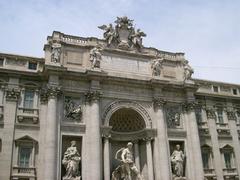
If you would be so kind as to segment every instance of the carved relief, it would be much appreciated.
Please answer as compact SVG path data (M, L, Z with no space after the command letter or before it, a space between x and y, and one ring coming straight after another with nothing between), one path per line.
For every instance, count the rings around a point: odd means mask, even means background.
M12 65L21 66L25 66L27 62L26 60L11 59L6 59L6 65Z
M80 101L78 99L74 99L70 97L65 97L64 106L64 115L67 121L68 120L72 121L73 120L80 121L82 116L82 109Z
M91 67L92 69L96 68L100 68L100 63L102 59L102 53L101 55L102 49L100 46L96 46L98 47L93 47L95 48L91 49L90 53L90 57Z
M51 58L51 62L58 63L60 62L61 48L61 44L54 43L52 46Z
M170 107L166 107L165 111L167 122L168 128L177 128L181 127L181 106L168 106Z

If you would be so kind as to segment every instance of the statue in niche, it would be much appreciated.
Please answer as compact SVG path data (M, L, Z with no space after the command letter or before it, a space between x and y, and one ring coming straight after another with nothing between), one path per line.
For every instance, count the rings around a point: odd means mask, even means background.
M66 170L66 174L64 175L63 180L80 180L79 161L80 163L81 158L79 153L76 147L76 141L71 141L71 146L67 148L67 149L64 154L63 161L62 159L62 164L63 164Z
M152 72L152 76L160 76L162 67L163 59L164 58L157 58L159 59L154 59L152 62L151 66Z
M146 37L146 34L142 31L139 29L137 29L136 33L134 29L133 28L132 34L130 36L131 41L133 45L134 46L139 50L143 47L142 42L142 37Z
M185 61L184 64L184 81L187 80L189 80L194 72L193 68L191 68L191 67L188 63L188 61Z
M60 44L56 44L56 43L52 45L51 60L52 62L56 63L60 62L61 49L61 45Z
M185 156L183 152L180 148L181 148L179 144L178 145L177 143L176 148L173 152L171 156L171 161L173 173L173 178L176 179L178 177L183 177L184 171L183 172L184 168L184 160Z
M144 180L136 166L134 162L133 153L133 144L130 142L129 141L126 148L122 148L118 150L115 156L115 158L121 162L121 164L113 171L112 176L112 180Z
M109 26L105 25L99 26L97 27L105 31L103 35L103 36L107 42L107 45L110 46L110 45L114 39L115 39L117 35L114 29L112 24L107 25Z
M78 104L71 99L72 98L66 97L65 100L65 117L69 120L81 120L82 113L82 109L80 104Z
M100 68L100 62L102 59L102 53L101 55L102 48L99 46L95 47L90 51L90 60L92 64L91 63L91 67L92 69L96 68Z

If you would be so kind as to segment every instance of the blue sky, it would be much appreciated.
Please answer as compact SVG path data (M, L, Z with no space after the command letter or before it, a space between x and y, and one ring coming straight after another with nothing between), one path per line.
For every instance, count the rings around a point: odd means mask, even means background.
M87 37L94 36L102 38L102 31L97 26L113 22L117 16L127 15L130 19L134 19L135 26L145 32L147 36L144 40L144 45L172 52L185 52L187 58L192 66L196 70L193 77L204 79L227 82L240 84L240 0L90 0L0 0L0 52L10 53L42 57L44 56L43 47L47 36L52 34L52 31L56 30L68 34Z

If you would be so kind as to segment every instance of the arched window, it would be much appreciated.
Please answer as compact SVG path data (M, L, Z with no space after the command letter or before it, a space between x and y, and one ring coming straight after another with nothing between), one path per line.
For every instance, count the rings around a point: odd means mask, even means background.
M234 155L234 151L233 147L227 144L228 145L226 145L220 149L221 151L222 157L224 164L225 169L231 169L235 168L235 163L234 159L235 159Z

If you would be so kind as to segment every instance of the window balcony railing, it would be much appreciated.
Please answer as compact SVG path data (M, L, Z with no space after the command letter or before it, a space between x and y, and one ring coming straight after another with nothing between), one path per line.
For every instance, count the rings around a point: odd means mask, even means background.
M209 169L204 169L204 174L207 175L215 175L215 170L213 169L207 168Z
M39 109L30 108L18 107L17 115L17 119L19 123L28 123L26 124L30 123L31 125L31 123L36 124L38 123L39 115Z
M220 122L216 123L218 129L228 129L229 128L228 123L218 123Z
M12 177L20 177L18 178L23 177L34 177L32 178L36 177L36 168L34 167L20 167L17 166L13 167Z
M228 175L237 175L237 169L235 168L224 168L223 170L223 174L227 176Z
M208 129L208 122L206 121L199 121L198 123L198 127L202 129Z

